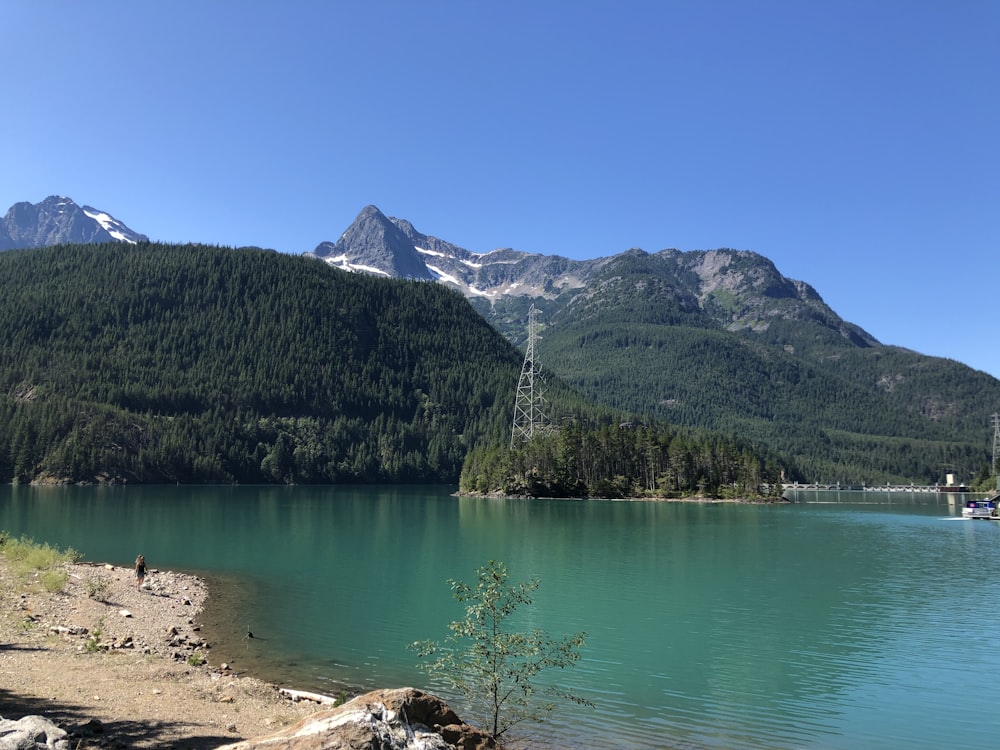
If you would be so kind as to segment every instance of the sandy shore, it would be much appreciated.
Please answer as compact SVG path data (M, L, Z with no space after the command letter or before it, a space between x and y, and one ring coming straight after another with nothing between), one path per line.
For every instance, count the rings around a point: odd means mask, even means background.
M74 734L73 748L176 748L205 749L261 735L290 724L320 707L311 702L292 703L272 686L251 677L237 676L213 659L211 646L203 641L197 617L207 597L204 581L194 576L152 569L145 589L137 592L131 568L88 564L66 565L69 579L62 593L46 593L37 581L16 579L6 561L0 559L0 718L15 719L31 714L42 715Z

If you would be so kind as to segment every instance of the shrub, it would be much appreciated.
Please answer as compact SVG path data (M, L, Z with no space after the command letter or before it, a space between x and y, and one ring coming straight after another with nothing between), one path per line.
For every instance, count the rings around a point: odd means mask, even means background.
M65 564L80 559L81 554L71 549L63 551L46 543L38 543L25 536L14 540L5 532L0 532L0 553L11 565L13 572L23 581L33 574L37 573L41 584L46 591L55 592L62 590L68 579L68 573L62 568Z
M68 580L68 574L66 570L61 568L52 568L40 571L39 579L46 592L55 593L63 590Z
M477 570L477 583L474 587L459 581L449 580L455 599L465 605L465 619L450 623L451 634L440 644L430 641L411 644L420 657L435 656L433 660L419 665L433 678L443 681L463 694L473 711L496 740L500 741L513 727L524 722L539 722L556 707L554 703L537 698L532 680L544 669L572 667L579 658L587 634L581 633L556 639L537 628L527 632L516 632L511 629L509 619L521 605L532 605L531 595L539 586L538 579L508 586L506 565L493 560ZM593 705L587 700L556 688L549 688L545 693L585 705Z
M101 642L101 638L103 633L104 621L103 616L97 623L90 633L84 647L88 653L93 653L107 648Z
M86 580L85 585L88 597L102 602L106 600L107 593L110 587L110 580L105 576L92 576Z

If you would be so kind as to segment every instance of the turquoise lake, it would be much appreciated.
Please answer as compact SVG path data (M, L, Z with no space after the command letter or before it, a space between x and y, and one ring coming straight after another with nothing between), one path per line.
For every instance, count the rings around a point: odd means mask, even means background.
M595 710L570 705L532 739L532 748L795 748L839 749L995 748L1000 740L1000 651L993 642L1000 631L1000 523L960 520L960 506L933 495L859 504L846 492L827 504L819 494L804 503L768 505L458 499L445 487L185 487L51 488L1 487L0 529L80 550L88 560L129 566L140 551L153 568L193 571L208 578L212 598L201 619L213 647L210 658L290 687L328 692L408 685L433 689L406 645L415 639L442 639L462 611L451 595L448 578L473 581L475 568L494 558L506 562L513 580L541 579L534 606L524 610L521 624L559 634L587 631L587 643L577 667L556 674L558 682L596 703Z

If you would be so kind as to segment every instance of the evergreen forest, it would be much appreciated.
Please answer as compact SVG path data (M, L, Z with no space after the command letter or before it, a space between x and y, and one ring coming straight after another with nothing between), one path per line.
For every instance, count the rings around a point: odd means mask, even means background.
M667 498L701 497L743 499L781 496L782 463L774 457L763 456L744 441L706 434L627 423L593 426L571 423L528 440L510 445L481 445L471 451L461 473L460 492L534 497Z
M456 482L467 450L481 440L507 434L512 400L522 357L457 294L439 285L378 278L335 270L318 261L252 248L110 243L9 251L0 256L0 482L202 483L207 482L278 483Z

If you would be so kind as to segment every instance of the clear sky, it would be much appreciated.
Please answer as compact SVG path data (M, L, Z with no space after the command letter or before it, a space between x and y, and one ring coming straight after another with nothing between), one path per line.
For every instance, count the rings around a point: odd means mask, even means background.
M95 2L2 1L0 11L3 115L0 119L0 208L57 194L103 210L157 241L265 246L296 254L338 237L368 203L429 233L479 253L502 247L582 259L628 250L747 248L770 258L784 275L811 283L834 310L885 342L959 360L1000 377L998 278L1000 270L1000 0L399 0Z

